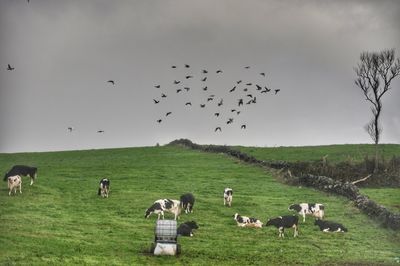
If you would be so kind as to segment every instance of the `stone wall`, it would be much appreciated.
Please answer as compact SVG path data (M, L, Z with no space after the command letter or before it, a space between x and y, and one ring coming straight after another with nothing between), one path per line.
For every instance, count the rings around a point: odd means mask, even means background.
M400 230L400 214L394 213L391 212L384 207L371 200L366 196L361 194L357 186L347 182L341 182L325 176L317 176L309 174L306 174L298 177L290 175L285 176L286 183L301 185L315 188L319 190L338 195L344 196L353 202L357 208L381 224L382 226L396 230ZM227 146L213 145L199 145L194 143L187 139L180 139L172 142L168 145L175 145L182 146L206 152L223 153L236 158L242 161L255 165L268 167L276 169L285 169L290 170L290 163L282 161L265 161L259 160L240 151L234 150Z

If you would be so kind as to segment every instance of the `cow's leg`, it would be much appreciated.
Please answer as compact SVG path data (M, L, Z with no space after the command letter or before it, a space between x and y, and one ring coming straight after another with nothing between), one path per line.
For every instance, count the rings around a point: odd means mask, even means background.
M224 196L224 206L226 206L226 200Z
M33 177L30 177L31 183L30 181L30 185L33 185L34 179Z
M19 185L19 191L21 195L22 193L22 189L21 191L22 187L22 181Z
M278 231L279 229L279 237L285 238L284 237L284 228L283 227L279 227Z
M306 211L304 209L302 214L303 216L303 222L305 222Z
M298 226L296 225L292 226L294 227L294 237L298 236Z

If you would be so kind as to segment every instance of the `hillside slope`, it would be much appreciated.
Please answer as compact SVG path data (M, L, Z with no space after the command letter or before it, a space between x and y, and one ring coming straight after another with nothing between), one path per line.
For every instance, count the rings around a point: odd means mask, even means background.
M204 153L177 147L158 147L45 153L0 154L0 171L5 172L14 164L36 165L39 169L39 177L33 186L29 186L28 178L23 178L23 194L9 197L6 188L6 182L2 182L0 199L0 264L127 264L131 265L184 264L257 264L261 265L286 264L339 264L357 262L379 264L393 264L399 255L400 234L380 227L352 206L348 200L305 188L287 186L280 183L262 169L244 164L224 155ZM197 197L193 214L181 216L180 221L196 220L200 226L193 238L181 238L182 254L178 257L156 257L148 255L147 250L153 240L156 215L144 220L144 211L156 200L162 198L177 198L185 192L191 192ZM271 217L291 213L286 209L290 203L302 201L325 203L327 219L343 223L350 231L345 234L329 234L321 233L310 218L300 225L300 236L294 239L292 230L287 230L285 239L279 239L276 228L267 227L258 230L237 227L231 216L236 212L259 218L264 222ZM102 199L97 196L97 186L101 177L108 177L112 180L110 198ZM234 189L233 207L223 207L222 192L227 185Z

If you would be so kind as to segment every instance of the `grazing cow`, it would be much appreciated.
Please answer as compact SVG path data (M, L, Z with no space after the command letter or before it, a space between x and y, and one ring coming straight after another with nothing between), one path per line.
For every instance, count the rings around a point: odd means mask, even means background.
M237 213L235 213L233 217L235 221L236 221L238 226L243 227L251 227L262 228L263 223L258 219L257 218L242 216Z
M185 236L192 237L193 235L193 230L199 228L196 222L194 221L189 221L191 222L186 222L180 225L177 230L177 235L180 236Z
M342 224L330 221L325 221L318 219L316 219L314 225L318 225L321 231L326 232L347 232L348 230Z
M31 180L30 186L31 185L32 185L34 181L34 180L37 176L37 168L35 167L26 166L22 165L16 165L12 167L10 171L6 173L4 177L4 181L6 181L8 177L17 175L22 176L29 176Z
M98 191L98 195L101 195L103 198L106 197L108 198L110 187L110 180L106 178L104 178L100 180L99 188Z
M230 188L225 188L224 193L224 207L227 203L229 207L231 207L233 196L233 190Z
M322 219L323 219L324 215L324 205L319 203L302 203L298 204L293 204L289 206L289 210L298 212L299 214L303 216L303 222L305 222L305 216L307 215L311 215L317 218Z
M16 176L12 176L8 177L8 183L9 195L11 195L12 191L13 189L15 195L18 187L21 194L22 193L21 189L22 183L22 178L18 175L14 175Z
M266 226L272 225L279 229L279 237L284 237L284 228L294 228L294 237L298 236L298 216L294 215L289 215L285 216L281 216L274 218L270 219L266 222Z
M191 213L193 212L193 208L195 201L195 197L190 193L186 193L180 197L181 207L184 211L185 209L185 213Z
M147 218L153 213L158 214L158 219L160 219L160 213L162 217L163 220L164 218L164 211L172 213L176 216L174 217L175 221L178 218L181 211L180 206L180 201L171 199L162 199L155 201L152 206L147 209L145 213L145 218Z

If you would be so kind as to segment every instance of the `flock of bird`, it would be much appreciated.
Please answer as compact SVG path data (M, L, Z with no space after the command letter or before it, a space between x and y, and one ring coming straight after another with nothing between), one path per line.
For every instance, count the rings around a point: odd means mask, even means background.
M213 128L214 132L222 132L223 128L235 124L239 115L242 115L248 105L256 104L258 96L269 94L277 95L280 91L280 89L273 90L266 85L266 76L265 72L256 73L259 78L256 82L252 81L245 81L241 79L232 82L224 88L215 89L207 83L211 78L215 80L225 73L220 69L212 71L205 69L200 69L200 76L195 76L190 65L184 64L180 73L176 70L180 67L174 65L170 67L181 76L164 85L159 84L155 84L156 92L157 96L153 98L153 103L160 106L164 101L169 109L163 111L161 115L156 119L156 123L160 124L166 121L168 117L173 115L170 109L175 108L179 101L173 100L168 106L168 100L170 98L171 93L179 95L187 94L187 96L181 98L181 106L186 109L196 106L203 110L211 107L215 126ZM241 121L239 128L243 130L247 128L247 123ZM196 99L193 91L199 91L201 96ZM251 66L245 66L243 70L251 71ZM226 99L235 99L232 103ZM217 97L217 93L223 94ZM191 96L191 100L186 99ZM249 76L247 72L245 76Z
M200 77L196 77L191 71L191 66L186 63L183 67L185 74L181 77L174 80L166 86L158 84L154 85L157 90L158 97L153 98L153 103L157 105L164 101L168 103L167 99L171 93L180 94L186 93L189 97L191 92L196 89L201 92L201 97L198 102L194 99L182 102L182 107L189 108L196 104L202 109L213 108L213 116L215 127L213 127L214 132L222 132L224 125L227 127L235 124L239 115L242 115L248 105L257 104L257 96L269 94L277 95L281 89L271 89L265 84L266 78L265 72L256 73L262 78L259 82L236 80L224 89L215 90L207 83L211 79L224 74L223 70L220 69L213 71L202 69ZM164 110L161 116L155 121L159 124L166 121L168 117L173 116L172 110ZM239 125L240 129L245 130L248 124L242 121ZM8 64L6 69L11 71L16 68ZM233 98L236 100L233 103L225 100L225 98ZM71 126L67 128L68 132L72 132L76 129ZM115 80L106 81L111 85L115 85ZM97 130L97 134L105 133L105 130ZM250 66L245 66L244 69L250 72ZM217 97L216 93L222 93L225 95ZM175 99L171 104L175 106L177 103ZM172 69L176 69L179 67L173 64ZM172 106L166 106L169 108Z

